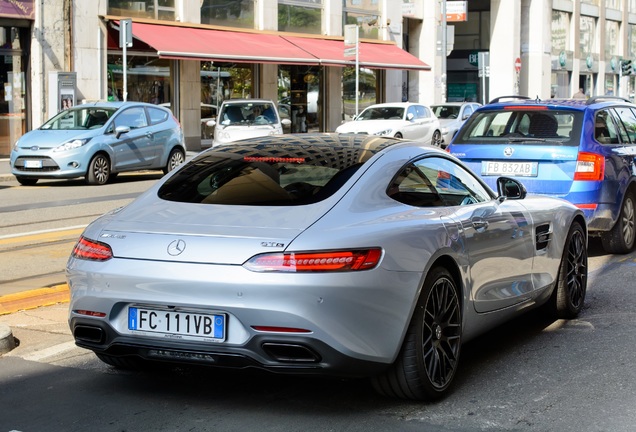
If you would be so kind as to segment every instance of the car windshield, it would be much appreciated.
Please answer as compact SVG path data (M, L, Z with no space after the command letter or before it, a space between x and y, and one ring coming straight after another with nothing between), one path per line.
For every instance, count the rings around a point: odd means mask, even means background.
M431 108L436 117L440 119L455 119L459 117L460 106L440 105L436 106L431 106Z
M42 125L40 129L49 130L83 130L101 128L115 112L115 108L92 107L79 107L66 110L61 112Z
M466 125L454 139L454 144L507 144L511 143L530 144L544 143L575 146L579 144L583 116L583 112L571 110L502 109L500 110L486 110L476 112Z
M404 111L404 107L388 107L370 107L364 110L355 120L386 120L403 119Z
M347 147L334 145L312 146L301 146L293 144L270 145L245 144L241 145L219 147L216 151L209 151L192 160L162 186L157 194L160 198L171 201L210 204L270 206L289 206L309 204L321 201L335 193L375 152L361 147Z
M266 103L247 102L243 103L233 103L225 104L221 109L220 118L220 123L224 126L247 125L245 124L265 125L278 123L277 115L272 103Z

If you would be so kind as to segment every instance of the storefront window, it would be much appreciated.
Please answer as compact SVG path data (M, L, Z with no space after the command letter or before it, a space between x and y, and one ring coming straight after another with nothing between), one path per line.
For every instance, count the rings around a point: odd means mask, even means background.
M382 34L382 26L380 18L379 4L377 0L343 0L343 26L348 25L355 24L359 26L359 37L369 39L380 39Z
M320 92L321 68L316 66L286 65L279 66L278 79L278 92L279 96L278 105L281 118L288 118L292 121L291 132L295 133L316 132L321 131L322 127L320 123L322 108L322 96Z
M250 65L244 64L223 63L217 62L201 62L201 136L202 140L212 140L215 127L206 125L208 121L215 118L222 102L227 99L249 98L253 97L253 69Z
M378 77L379 71L372 69L360 68L358 75L358 113L371 105L378 103ZM355 98L356 74L355 67L343 67L342 92L342 98L343 104L342 108L343 116L343 121L351 121L356 114L355 109Z
M12 146L26 131L25 104L26 100L26 77L25 73L27 62L22 49L27 46L29 32L27 28L7 27L0 27L0 57L4 61L0 63L0 77L4 83L1 91L3 96L0 100L0 155L8 157Z
M113 0L109 0L108 5L108 14L113 15L124 16L134 18L147 18L160 20L175 21L175 0L139 0L135 1Z
M244 28L254 28L254 0L201 0L201 23L206 24Z
M171 99L172 80L170 70L170 60L160 59L156 57L140 56L128 56L127 81L128 94L127 101L139 101L169 106ZM118 55L108 55L108 100L124 100L122 56Z
M636 0L628 0L628 12L631 13L636 13Z
M580 52L582 58L591 54L595 52L596 44L596 20L594 17L586 16L580 16L580 30L579 34L580 44Z
M605 0L605 4L606 8L618 10L622 11L622 0Z
M278 7L278 30L281 31L314 34L322 34L322 0L297 0L293 1L285 0L279 0Z
M553 10L552 15L551 29L552 39L552 52L556 54L568 50L570 46L569 42L570 26L570 14L562 11Z

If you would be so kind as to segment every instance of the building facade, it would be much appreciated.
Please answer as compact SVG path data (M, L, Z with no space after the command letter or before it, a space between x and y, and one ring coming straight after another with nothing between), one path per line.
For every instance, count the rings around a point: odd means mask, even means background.
M633 97L634 70L623 66L636 57L636 0L227 0L0 0L0 51L4 59L1 70L4 85L0 108L0 156L6 156L17 139L25 132L37 127L67 104L96 100L140 100L169 106L181 122L189 149L197 150L210 144L211 132L206 123L223 99L259 97L276 101L282 114L292 120L292 132L331 131L370 103L412 100L428 104L461 100L488 101L497 96L517 94L543 98L572 96L581 87L587 96L610 94ZM351 25L357 31L358 63L352 49ZM130 42L121 36L131 35Z

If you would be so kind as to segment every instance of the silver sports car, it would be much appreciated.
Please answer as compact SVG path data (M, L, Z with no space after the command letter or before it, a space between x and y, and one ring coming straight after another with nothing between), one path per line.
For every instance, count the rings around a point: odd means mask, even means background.
M359 135L305 134L257 138L205 151L167 176L129 205L100 217L86 228L67 263L67 276L71 291L69 323L77 345L94 351L102 361L119 368L137 368L152 361L203 364L221 367L254 367L276 372L371 377L377 391L388 396L429 400L445 395L458 368L462 343L538 305L556 317L574 318L584 306L587 277L587 229L582 212L566 201L529 195L518 181L501 177L497 194L450 154L433 147L390 138Z

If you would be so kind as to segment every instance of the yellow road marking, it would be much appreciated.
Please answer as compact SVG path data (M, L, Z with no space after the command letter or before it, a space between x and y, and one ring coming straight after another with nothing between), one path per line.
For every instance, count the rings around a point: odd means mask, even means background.
M0 315L10 314L18 311L37 308L43 306L47 306L59 303L69 302L70 298L69 286L66 284L55 285L55 286L26 291L17 293L0 296Z

